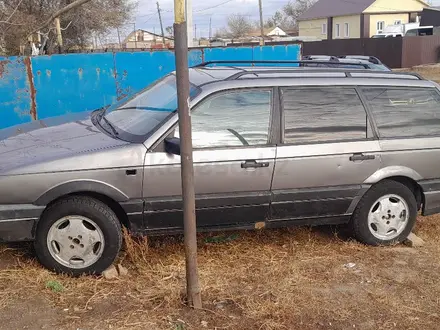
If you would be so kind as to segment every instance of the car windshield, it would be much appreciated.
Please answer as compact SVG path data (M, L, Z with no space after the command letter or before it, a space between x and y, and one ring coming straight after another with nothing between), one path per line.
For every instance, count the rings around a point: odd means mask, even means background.
M177 110L177 96L176 77L174 74L170 74L147 87L140 92L109 107L106 111L100 122L105 129L119 138L131 142L144 142L160 125L165 120ZM190 99L199 94L200 90L196 85L190 85Z
M373 35L372 39L373 38L385 38L388 36L386 35Z

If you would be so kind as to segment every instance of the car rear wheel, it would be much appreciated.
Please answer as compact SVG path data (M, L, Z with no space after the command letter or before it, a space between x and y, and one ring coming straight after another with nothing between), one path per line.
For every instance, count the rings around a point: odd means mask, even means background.
M361 242L370 245L390 245L399 243L406 239L414 227L416 222L417 214L417 204L416 199L412 191L405 185L396 181L386 180L375 185L368 191L364 195L358 205L351 219L351 227L355 238Z
M88 197L74 196L59 201L50 206L44 213L38 225L36 234L35 247L37 257L44 266L58 273L64 273L75 276L86 274L99 274L109 267L114 261L118 254L122 243L122 234L119 220L113 211L105 204L95 199Z

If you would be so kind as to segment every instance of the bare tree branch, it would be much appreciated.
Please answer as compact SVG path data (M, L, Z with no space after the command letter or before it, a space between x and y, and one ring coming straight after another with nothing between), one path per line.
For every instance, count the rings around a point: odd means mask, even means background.
M61 31L63 31L67 30L72 23L72 22L71 20L65 28L61 28L60 27Z
M244 36L252 30L252 24L250 20L246 16L238 14L234 14L228 17L228 22L229 34L234 38L236 38Z
M47 34L48 39L45 46L45 52L50 53L54 51L56 43L53 31L55 18L59 18L65 44L80 48L90 46L92 36L96 34L107 35L111 43L113 30L132 20L132 16L136 7L137 0L19 0L0 0L0 22L8 22L0 25L0 42L3 49L2 53L9 55L15 55L20 53L29 54L32 46L28 41L40 31L43 38Z
M20 0L16 7L15 7L13 11L5 21L0 21L0 24L4 24L7 23L12 24L8 22L10 21L10 20L14 15L23 1L24 0ZM16 25L18 24L14 24L12 25Z
M73 9L74 9L86 3L92 1L90 0L77 0L61 9L56 12L48 19L41 25L36 29L35 29L30 33L28 34L28 38L33 34L40 30L41 30L46 27L53 23L54 19Z

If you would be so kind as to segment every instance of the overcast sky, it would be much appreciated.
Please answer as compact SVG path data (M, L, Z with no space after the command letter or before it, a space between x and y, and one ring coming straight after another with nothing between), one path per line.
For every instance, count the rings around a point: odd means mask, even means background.
M197 37L208 37L209 33L209 22L212 17L212 29L214 34L217 29L226 26L227 17L232 14L239 13L246 16L255 21L259 19L258 8L258 0L193 0L193 12L194 22L197 26ZM160 25L157 13L156 0L141 0L136 11L136 28L142 28L160 34ZM162 18L164 22L164 28L173 24L173 8L174 0L159 0L160 6L162 10ZM263 11L265 19L271 17L275 11L281 9L289 0L263 0ZM440 0L432 0L432 4L440 6Z
M237 13L248 16L252 20L259 20L258 0L193 0L193 20L197 27L197 36L209 37L209 22L212 17L212 29L214 34L217 29L226 26L227 17L232 14ZM143 0L139 2L136 14L136 27L142 28L151 31L155 30L159 35L160 31L160 25L157 13L156 0ZM164 27L173 25L173 10L174 0L159 0L160 6L162 10L161 14L164 22ZM289 0L263 0L263 11L265 19L271 17L275 11L281 9Z

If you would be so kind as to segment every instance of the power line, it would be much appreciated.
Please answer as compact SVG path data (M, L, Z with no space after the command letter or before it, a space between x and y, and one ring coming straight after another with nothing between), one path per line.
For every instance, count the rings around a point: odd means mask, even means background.
M202 9L197 10L193 11L196 13L204 11L213 9L221 6L236 0L228 0L226 1L225 1L216 5Z

